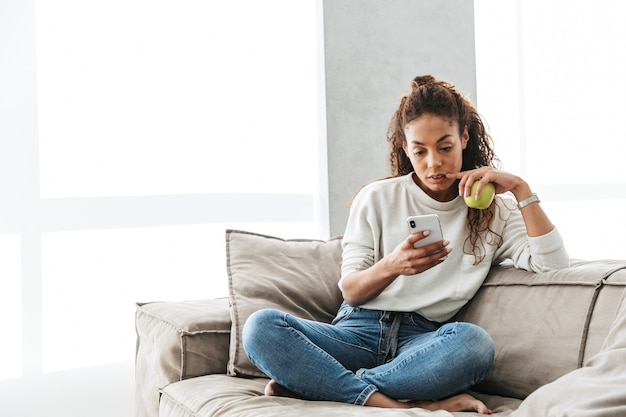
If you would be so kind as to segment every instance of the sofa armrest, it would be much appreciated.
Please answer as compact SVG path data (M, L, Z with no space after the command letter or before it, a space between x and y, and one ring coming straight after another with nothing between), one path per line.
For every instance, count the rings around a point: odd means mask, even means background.
M171 302L138 303L135 318L137 338L135 364L136 391L135 396L136 417L158 417L159 389L174 382L197 376L226 372L229 355L231 321L228 300L224 298L220 299Z

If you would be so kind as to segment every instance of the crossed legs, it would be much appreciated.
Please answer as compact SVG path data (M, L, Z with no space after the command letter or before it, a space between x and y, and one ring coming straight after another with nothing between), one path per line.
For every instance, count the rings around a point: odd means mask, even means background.
M265 395L292 396L301 398L336 401L376 407L397 408L419 407L429 409L444 409L450 411L470 410L486 414L490 412L483 403L467 394L458 394L485 377L493 362L493 343L482 329L466 323L449 323L432 332L427 332L416 337L401 336L397 356L387 363L379 348L384 327L379 327L379 312L366 310L351 318L348 326L343 322L332 325L299 319L276 310L263 310L251 316L244 329L244 347L252 362L272 379L265 388Z

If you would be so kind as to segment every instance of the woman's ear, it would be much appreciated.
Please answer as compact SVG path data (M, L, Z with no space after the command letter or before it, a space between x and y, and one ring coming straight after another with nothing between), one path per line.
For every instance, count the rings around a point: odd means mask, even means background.
M462 143L462 149L466 149L469 139L469 135L467 126L465 126L461 139Z

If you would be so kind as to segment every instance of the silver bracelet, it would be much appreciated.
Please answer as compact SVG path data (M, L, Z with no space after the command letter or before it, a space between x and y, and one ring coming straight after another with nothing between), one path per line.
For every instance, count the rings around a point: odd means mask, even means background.
M517 204L517 208L520 210L529 205L536 202L536 203L540 203L541 202L539 198L535 192L531 196L523 200Z

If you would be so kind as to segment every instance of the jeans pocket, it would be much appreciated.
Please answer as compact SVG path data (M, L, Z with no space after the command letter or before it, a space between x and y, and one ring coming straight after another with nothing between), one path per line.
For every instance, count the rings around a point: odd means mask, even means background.
M353 307L348 304L344 301L340 307L336 316L330 324L335 325L343 321L348 319L352 315L355 310L355 307Z

